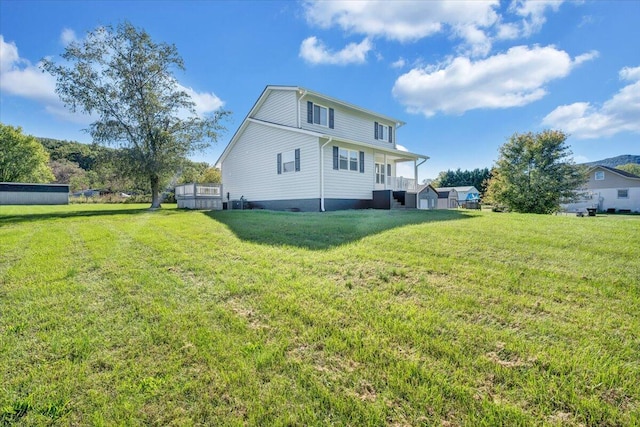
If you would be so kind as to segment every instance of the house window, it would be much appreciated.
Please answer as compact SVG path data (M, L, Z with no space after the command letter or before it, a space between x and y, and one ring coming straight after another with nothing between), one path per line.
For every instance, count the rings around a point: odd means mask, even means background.
M595 180L603 180L605 179L605 175L604 171L596 171L595 174Z
M617 198L622 199L627 199L628 197L628 189L618 189L617 192Z
M300 171L300 149L296 149L290 151L277 154L277 173L280 174L284 173Z
M284 152L282 155L282 170L284 173L289 172L294 172L295 170L295 156L294 151L290 151L288 152Z
M392 133L393 127L389 126L376 122L374 122L374 138L377 140L392 142Z
M384 184L385 182L385 165L380 163L376 163L375 166L376 184Z
M327 126L328 120L328 112L327 108L319 105L314 105L313 114L313 122L314 124L318 124L323 126Z
M346 170L364 173L364 152L351 150L334 146L333 149L333 170Z
M389 139L388 138L388 127L384 125L380 124L378 126L379 130L378 131L378 139L385 140Z
M307 103L307 122L313 124L328 127L332 129L334 128L334 109L315 104L309 100Z
M359 160L358 158L359 156L357 151L340 148L339 151L339 169L344 170L358 171Z

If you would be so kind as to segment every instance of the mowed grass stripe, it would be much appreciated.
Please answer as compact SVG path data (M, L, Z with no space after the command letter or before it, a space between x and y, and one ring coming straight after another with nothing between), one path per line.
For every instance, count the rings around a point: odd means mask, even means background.
M619 217L587 219L449 212L352 212L321 214L246 212L118 211L121 207L100 206L95 216L66 215L65 208L50 208L36 221L0 217L0 239L22 225L63 224L74 251L67 251L67 282L78 282L59 297L82 301L75 313L50 307L50 323L59 346L52 352L17 344L24 339L7 327L11 318L0 319L1 331L13 333L13 342L5 341L2 363L13 379L0 395L3 419L38 425L52 420L66 424L305 424L370 425L393 424L516 425L545 424L628 425L638 420L638 288L633 284L638 248L629 244L638 233L638 222L624 221ZM13 276L2 309L16 301L19 284ZM54 355L41 370L34 366L44 355ZM35 306L43 299L37 291L27 297ZM13 362L21 357L29 361L17 368ZM63 274L50 269L52 282Z

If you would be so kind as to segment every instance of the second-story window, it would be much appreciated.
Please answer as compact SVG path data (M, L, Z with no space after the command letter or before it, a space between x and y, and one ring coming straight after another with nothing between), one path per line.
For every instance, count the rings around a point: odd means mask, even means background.
M319 105L314 105L313 108L313 120L314 124L318 124L323 126L327 126L328 124L328 112L327 108Z
M307 103L307 123L328 127L332 129L334 128L334 109L319 105L309 101Z
M384 141L393 142L393 138L392 136L393 130L392 126L388 126L374 121L374 137L376 140L380 140Z

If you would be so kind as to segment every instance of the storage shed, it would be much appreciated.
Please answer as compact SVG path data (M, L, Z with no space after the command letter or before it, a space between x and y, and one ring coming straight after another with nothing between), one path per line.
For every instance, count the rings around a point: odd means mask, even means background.
M0 182L0 205L65 205L69 203L69 184L45 184L23 183L16 183Z
M428 184L419 185L417 190L418 206L416 206L420 209L437 209L438 199L438 193L435 188Z

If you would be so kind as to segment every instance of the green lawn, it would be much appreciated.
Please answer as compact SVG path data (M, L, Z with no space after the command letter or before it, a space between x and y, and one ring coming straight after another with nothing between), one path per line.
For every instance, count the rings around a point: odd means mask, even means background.
M578 425L595 426L640 425L640 216L561 217L458 211L358 211L323 213L279 213L260 211L204 212L169 209L154 212L137 205L74 205L57 207L0 207L0 424L39 425L444 425L449 426Z

